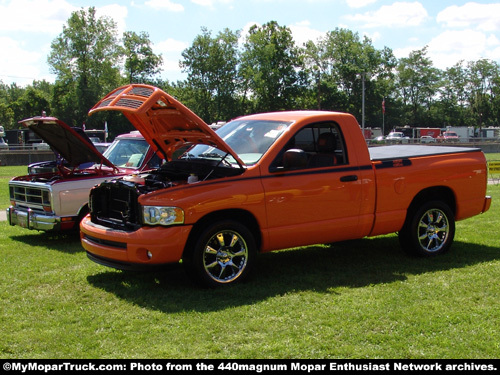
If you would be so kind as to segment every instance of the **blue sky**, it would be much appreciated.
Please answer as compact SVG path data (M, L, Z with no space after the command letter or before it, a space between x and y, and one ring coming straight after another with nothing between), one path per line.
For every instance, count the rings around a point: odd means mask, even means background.
M336 28L346 28L369 37L376 48L390 47L398 58L407 57L410 52L428 46L428 54L435 66L441 69L451 66L460 60L470 61L485 58L500 62L500 1L422 0L418 1L364 0L137 0L130 1L108 0L97 1L69 0L0 0L0 80L7 84L15 82L20 85L30 84L35 79L44 79L53 82L55 78L50 72L47 62L51 42L60 34L72 11L95 5L99 15L111 16L117 23L120 32L127 31L148 32L157 54L162 54L164 61L162 78L174 81L186 78L179 67L181 53L205 27L215 35L226 27L234 31L241 30L243 35L253 23L261 25L272 20L291 29L298 45L308 40L316 40L327 32Z

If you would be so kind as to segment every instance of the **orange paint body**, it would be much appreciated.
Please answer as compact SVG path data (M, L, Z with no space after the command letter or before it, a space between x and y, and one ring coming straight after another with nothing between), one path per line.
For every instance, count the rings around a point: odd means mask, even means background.
M128 231L92 222L92 213L81 222L82 244L89 254L110 264L151 265L177 262L181 259L195 228L211 218L228 218L253 223L251 227L261 252L320 243L327 243L397 232L402 228L408 209L416 197L426 191L438 191L447 194L457 221L485 212L489 208L490 198L486 197L487 169L485 157L480 150L453 147L419 146L386 146L368 149L358 124L353 116L345 113L314 111L298 111L252 115L237 119L242 123L256 121L286 124L281 133L256 161L245 162L246 156L225 145L203 121L163 91L156 89L147 99L129 94L129 98L140 100L145 104L133 108L113 105L112 98L104 98L93 110L120 110L168 160L177 147L184 142L195 142L219 147L234 155L234 164L242 164L241 172L236 175L210 179L193 184L177 180L172 186L142 194L137 199L139 206L174 206L183 210L183 224L168 226L140 225ZM336 150L337 164L312 167L296 163L290 168L279 164L292 139L296 150L306 149L309 158L314 154L306 143L300 144L303 129L319 129L319 134L326 129L337 136ZM263 137L275 135L268 132Z

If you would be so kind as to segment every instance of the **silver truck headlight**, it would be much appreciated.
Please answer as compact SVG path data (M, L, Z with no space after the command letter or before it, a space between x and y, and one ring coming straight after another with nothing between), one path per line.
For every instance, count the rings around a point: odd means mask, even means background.
M163 225L165 226L184 223L184 211L177 207L151 206L143 206L143 212L144 224L151 225Z

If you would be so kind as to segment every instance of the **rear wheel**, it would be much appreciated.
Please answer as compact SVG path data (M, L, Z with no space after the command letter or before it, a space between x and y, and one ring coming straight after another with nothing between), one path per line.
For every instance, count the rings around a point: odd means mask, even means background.
M454 215L448 205L441 201L430 201L415 209L409 212L405 223L402 229L399 233L399 239L402 249L406 252L412 255L423 256L431 256L444 253L449 250L454 238L455 230L455 222Z
M254 237L250 230L240 223L230 220L226 220L209 225L206 229L201 232L192 249L187 249L183 260L187 273L196 281L205 286L212 287L223 285L232 284L244 280L248 275L253 265L256 249Z

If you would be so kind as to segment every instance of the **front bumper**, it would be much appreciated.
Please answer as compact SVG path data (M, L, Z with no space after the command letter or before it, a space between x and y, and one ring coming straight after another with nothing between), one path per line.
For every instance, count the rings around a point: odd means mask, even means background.
M20 226L24 228L45 231L57 231L71 229L75 226L75 219L71 217L64 218L50 214L44 214L31 209L20 209L13 206L10 206L6 211L8 221L11 226Z
M135 231L131 232L108 228L91 222L89 214L80 222L80 234L82 246L87 252L88 257L97 263L107 266L120 269L128 269L163 265L179 262L182 257L192 226L184 225L167 227L157 226L144 226Z

